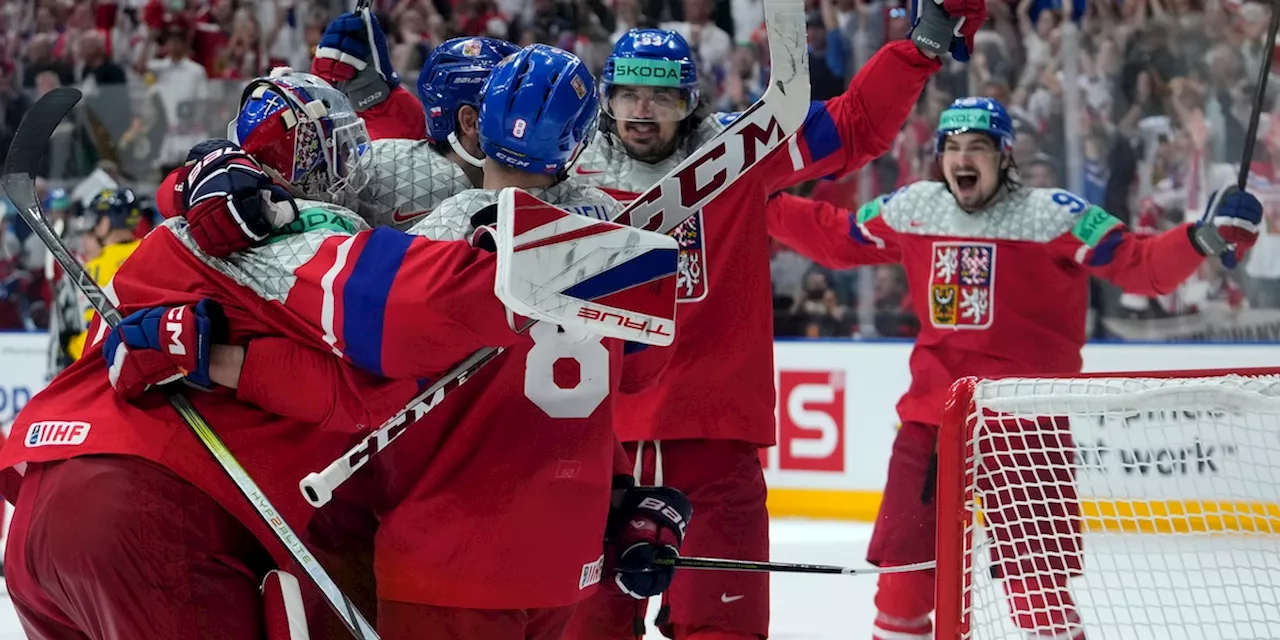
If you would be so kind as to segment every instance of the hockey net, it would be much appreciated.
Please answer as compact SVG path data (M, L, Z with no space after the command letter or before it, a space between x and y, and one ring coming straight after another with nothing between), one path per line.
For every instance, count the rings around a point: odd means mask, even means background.
M962 379L952 387L939 439L937 638L942 639L1233 639L1280 638L1280 405L1280 371L1258 375L1152 374L1047 379Z

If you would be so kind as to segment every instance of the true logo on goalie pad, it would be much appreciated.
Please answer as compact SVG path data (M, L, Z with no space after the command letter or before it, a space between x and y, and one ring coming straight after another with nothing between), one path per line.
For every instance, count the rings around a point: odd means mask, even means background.
M673 342L679 245L673 238L571 213L514 188L500 193L497 247L498 276L494 293L513 312L538 321L581 328L597 335L666 346Z
M90 431L91 425L85 422L73 421L50 421L48 422L37 422L30 425L27 432L25 443L28 448L53 445L79 445L84 443Z
M604 557L603 553L597 560L583 565L581 575L579 587L581 590L600 582L602 575Z
M992 322L994 295L994 274L996 255L996 245L992 243L960 242L933 242L929 293L930 319L934 327L960 329L987 329Z

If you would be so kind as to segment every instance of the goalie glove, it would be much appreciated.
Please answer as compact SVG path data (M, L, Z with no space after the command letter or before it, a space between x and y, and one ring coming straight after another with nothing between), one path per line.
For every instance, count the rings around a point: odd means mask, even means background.
M118 393L128 400L135 399L152 387L183 379L190 385L203 390L210 390L214 386L209 376L210 352L213 342L227 342L228 322L220 306L215 300L205 299L196 304L171 307L154 307L141 310L127 316L106 336L101 350L109 370L109 380Z
M331 83L346 94L357 111L362 111L384 101L400 83L400 77L391 64L385 35L376 17L367 8L351 13L344 13L328 25L322 36L312 64L312 73Z
M692 515L692 505L684 494L671 487L633 486L633 480L628 476L616 476L614 484L614 502L607 531L606 554L606 567L611 567L615 575L615 582L622 592L636 599L645 599L665 592L674 577L675 567L653 565L656 559L678 557L687 525Z
M1257 240L1263 213L1261 202L1254 196L1233 186L1213 192L1201 219L1189 228L1190 238L1197 251L1206 257L1219 256L1225 268L1234 269Z
M297 207L291 195L282 187L276 184L258 162L231 141L211 140L197 145L191 151L179 176L182 193L181 204L192 238L203 252L213 257L221 258L250 247L266 239L272 231L292 223L298 216Z

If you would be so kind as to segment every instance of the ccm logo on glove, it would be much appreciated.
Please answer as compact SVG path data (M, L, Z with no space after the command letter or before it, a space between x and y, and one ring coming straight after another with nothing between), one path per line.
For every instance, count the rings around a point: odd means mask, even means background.
M182 323L185 315L186 307L170 308L166 315L165 329L169 332L168 339L168 350L171 355L179 356L183 356L187 355L187 350L182 341L183 326Z

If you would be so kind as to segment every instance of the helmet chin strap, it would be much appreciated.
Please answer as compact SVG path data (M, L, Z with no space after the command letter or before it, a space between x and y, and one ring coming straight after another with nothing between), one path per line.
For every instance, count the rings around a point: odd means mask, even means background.
M470 154L461 144L455 132L450 132L447 137L447 140L454 152L465 161L469 164L477 168L484 168L484 158L478 158Z

